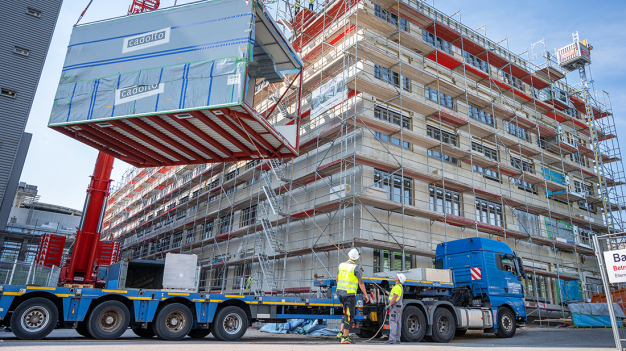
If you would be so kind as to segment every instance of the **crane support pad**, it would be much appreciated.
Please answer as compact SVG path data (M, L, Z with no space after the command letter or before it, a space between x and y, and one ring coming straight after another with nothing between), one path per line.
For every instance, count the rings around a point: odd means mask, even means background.
M277 29L275 23L261 3L236 0L213 0L178 6L96 22L74 27L49 122L50 127L84 143L139 167L218 162L263 158L293 157L298 154L296 126L276 128L252 108L256 78L262 78L271 83L284 81L285 74L298 73L303 65L293 49Z

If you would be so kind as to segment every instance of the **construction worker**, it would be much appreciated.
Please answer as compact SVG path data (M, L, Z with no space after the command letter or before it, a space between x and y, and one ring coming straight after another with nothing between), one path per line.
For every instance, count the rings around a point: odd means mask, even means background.
M403 288L402 284L406 281L406 276L401 273L397 273L395 280L395 284L389 295L389 303L386 308L389 312L389 322L390 332L387 344L399 344L400 342L402 319L403 301L402 303Z
M300 0L295 0L295 12L297 15L301 9Z
M313 11L314 9L314 4L315 0L309 0L309 10Z
M338 273L336 278L337 286L336 290L340 301L343 306L343 314L341 326L341 332L336 336L341 338L341 343L352 344L353 342L348 336L350 328L352 325L355 312L356 302L356 297L358 286L365 295L365 300L369 304L369 298L366 292L360 268L355 262L359 259L359 251L353 247L348 254L349 260L340 264L338 268Z

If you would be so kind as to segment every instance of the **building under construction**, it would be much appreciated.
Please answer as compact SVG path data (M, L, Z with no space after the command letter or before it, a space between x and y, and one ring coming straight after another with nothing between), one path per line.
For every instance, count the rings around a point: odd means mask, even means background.
M575 35L573 47L550 55L542 41L520 56L456 20L419 0L339 0L319 4L312 12L281 0L275 6L277 21L304 63L303 75L289 74L282 84L257 79L252 106L274 126L299 125L299 157L131 169L111 193L103 222L104 237L123 241L123 258L163 259L168 252L199 254L202 270L200 286L203 291L266 294L319 294L315 281L334 278L348 248L358 247L362 255L360 261L366 275L384 271L433 266L434 250L438 243L459 238L484 237L503 239L524 259L524 281L528 314L540 319L552 312L564 315L568 301L585 301L602 288L590 237L597 233L623 232L624 172L608 93L590 93L585 80L567 83L566 76L569 59L590 48ZM185 145L185 140L163 130L171 138ZM252 147L261 144L248 135Z

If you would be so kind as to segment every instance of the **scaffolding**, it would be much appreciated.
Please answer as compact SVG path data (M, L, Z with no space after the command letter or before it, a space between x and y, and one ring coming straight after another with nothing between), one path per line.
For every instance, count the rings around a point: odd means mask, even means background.
M123 258L162 259L167 252L199 254L202 267L201 289L208 291L259 294L293 294L322 296L328 292L314 283L333 278L348 248L359 247L364 274L433 266L435 245L444 241L480 236L504 240L524 259L526 304L529 316L540 320L568 313L567 302L588 299L602 288L591 239L593 235L624 230L624 175L609 95L589 96L588 109L576 86L567 84L566 75L542 42L535 43L525 59L463 24L460 12L449 16L418 0L337 0L321 3L312 11L281 0L275 6L277 21L305 63L302 76L291 75L282 83L256 82L253 107L273 125L300 125L298 158L151 168L132 171L110 197L105 215L104 232L109 239L123 240ZM335 96L318 98L333 89Z

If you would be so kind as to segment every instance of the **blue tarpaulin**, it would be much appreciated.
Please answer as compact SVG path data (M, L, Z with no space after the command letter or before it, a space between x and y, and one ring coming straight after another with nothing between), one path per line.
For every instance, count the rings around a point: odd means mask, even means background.
M573 323L575 327L611 327L611 321L607 303L576 303L568 305ZM626 317L623 311L617 303L613 304L616 315L618 326L622 327L622 319Z

